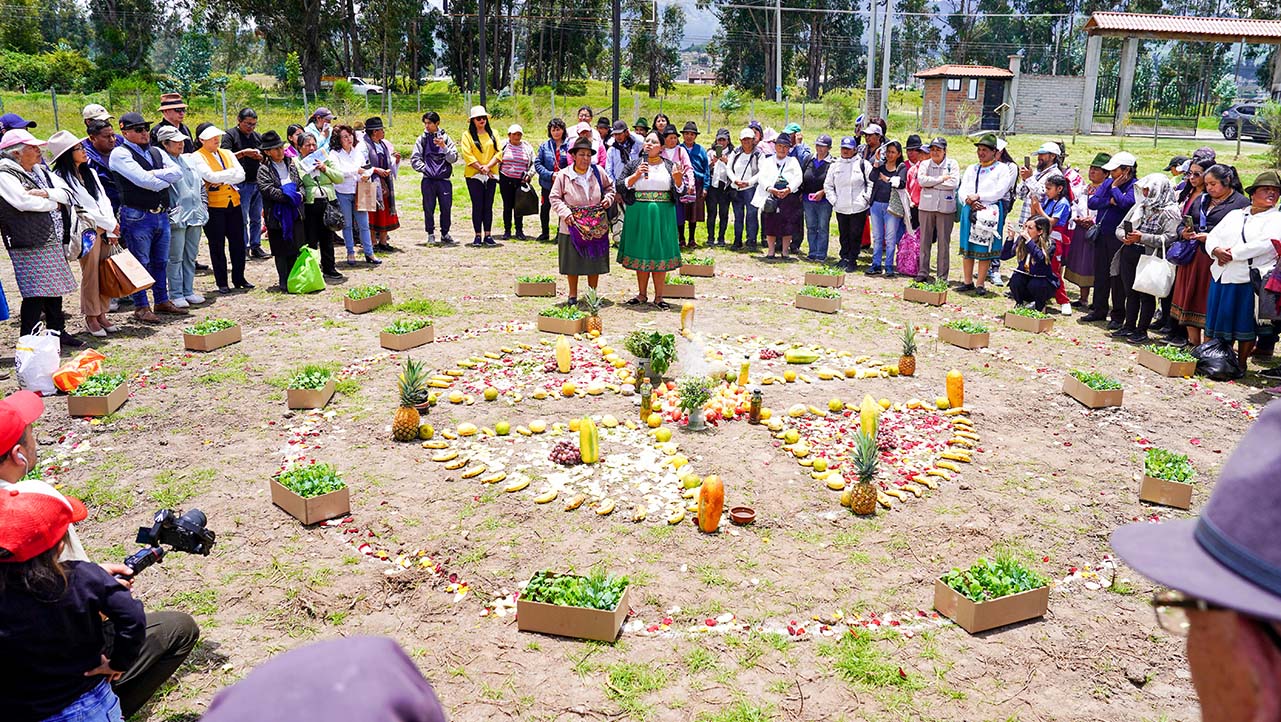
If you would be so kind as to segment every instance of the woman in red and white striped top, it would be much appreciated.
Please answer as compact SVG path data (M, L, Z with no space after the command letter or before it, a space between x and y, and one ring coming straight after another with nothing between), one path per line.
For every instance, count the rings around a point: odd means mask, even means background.
M523 130L520 125L514 124L508 128L508 141L502 149L499 171L499 189L503 202L504 241L513 238L517 240L526 240L523 228L523 216L515 214L515 204L522 185L529 182L532 178L535 154L532 146L523 141ZM513 216L515 223L516 233L512 236Z

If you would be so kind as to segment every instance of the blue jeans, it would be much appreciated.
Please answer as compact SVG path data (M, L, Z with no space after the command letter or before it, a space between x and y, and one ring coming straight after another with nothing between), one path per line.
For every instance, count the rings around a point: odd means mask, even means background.
M883 270L887 272L893 272L895 265L894 259L896 246L899 236L899 230L902 220L889 213L887 202L873 202L870 211L871 227L873 238L873 254L871 270Z
M58 713L46 719L45 722L121 722L122 716L120 701L109 683L104 678L99 684Z
M805 198L803 204L809 259L821 261L827 258L830 229L830 223L833 207L827 200L811 201Z
M362 248L365 255L370 257L374 255L369 226L368 213L355 210L355 194L337 193L339 205L345 221L343 235L349 258L355 254L353 228L358 229Z
M170 300L167 289L167 270L170 245L170 227L168 215L164 213L154 213L126 206L120 212L121 237L126 247L156 281L152 289L156 305ZM131 295L138 309L149 307L146 290Z
M245 240L247 248L260 248L261 244L263 213L263 206L262 195L254 179L249 179L237 186L240 196L242 214L246 228Z
M747 188L735 191L732 200L734 220L734 246L741 246L743 240L744 216L746 212L746 226L747 244L755 246L757 241L759 226L758 210L749 203L756 192L754 188Z
M195 265L203 227L199 226L178 227L171 224L170 231L170 246L168 258L167 283L169 288L176 297L184 297L194 295L194 287Z

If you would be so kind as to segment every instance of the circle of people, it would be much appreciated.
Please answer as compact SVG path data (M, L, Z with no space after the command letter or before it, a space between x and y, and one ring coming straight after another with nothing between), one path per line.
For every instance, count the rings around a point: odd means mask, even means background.
M637 275L637 293L626 304L664 307L665 275L680 268L682 249L695 248L698 223L706 225L706 245L750 252L763 247L765 261L804 258L857 272L863 247L871 246L864 275L949 282L952 228L959 225L960 278L952 288L984 298L1007 280L1014 303L1065 314L1088 308L1081 322L1105 322L1113 337L1141 345L1159 331L1167 344L1196 347L1210 340L1235 349L1242 373L1251 355L1269 356L1275 343L1276 293L1267 293L1281 240L1278 172L1267 170L1248 185L1208 147L1172 159L1164 170L1140 175L1135 155L1098 153L1082 174L1069 163L1063 144L1048 141L1018 164L1002 139L989 132L973 139L975 161L962 168L944 138L891 140L884 118L859 119L857 132L838 141L822 133L810 148L798 123L777 132L753 120L733 138L724 127L705 148L695 121L679 129L663 113L628 126L579 107L575 126L553 117L536 149L513 124L500 141L483 106L474 106L457 141L443 129L437 112L426 112L409 161L419 180L429 246L457 245L451 232L454 166L461 164L471 206L472 247L498 246L493 234L495 197L503 198L503 240L525 240L524 217L538 214L542 240L557 242L559 271L569 282L568 304L576 304L581 275L593 290L610 265L611 231L618 241L615 262ZM189 131L181 95L165 94L154 126L135 111L116 119L100 104L84 107L85 137L60 130L46 141L30 133L35 124L11 113L0 118L0 225L22 297L21 332L27 334L40 323L63 333L62 296L76 289L67 259L79 257L81 308L89 334L102 337L117 329L106 314L118 304L98 290L99 260L126 248L153 277L154 312L146 291L133 293L134 317L147 324L206 301L193 286L202 229L219 293L253 288L244 275L246 259L274 257L281 291L304 246L318 249L323 276L340 280L332 246L340 232L351 265L381 263L374 252L391 249L388 234L400 226L394 190L402 159L378 116L352 128L321 106L302 124L259 134L256 112L244 107L226 132L206 122ZM831 216L835 215L839 248L829 254ZM62 333L64 346L81 345L71 334ZM1068 282L1080 288L1077 299L1068 297ZM272 253L262 250L263 228Z

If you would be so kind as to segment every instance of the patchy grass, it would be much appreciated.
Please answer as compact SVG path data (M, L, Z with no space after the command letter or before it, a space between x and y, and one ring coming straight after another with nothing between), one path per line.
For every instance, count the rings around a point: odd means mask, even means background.
M646 664L625 662L611 665L607 668L607 678L605 684L607 695L618 704L625 714L637 719L648 720L652 713L653 709L640 698L645 694L657 691L666 686L668 679L667 673L660 668L654 668Z
M128 511L134 506L136 497L132 491L119 484L116 475L112 473L103 473L78 483L72 482L61 490L68 495L80 499L89 508L96 519L104 520L115 518Z
M898 665L887 660L876 644L876 638L865 632L856 631L843 637L835 644L823 644L818 647L819 656L830 658L837 676L855 686L868 689L897 688L912 690L921 689L923 684Z
M701 713L695 718L697 722L771 722L778 719L773 707L768 705L760 707L754 705L745 700L740 699L731 706L716 713Z
M708 650L702 647L696 647L687 652L683 659L687 671L691 674L696 674L713 670L719 666L715 655Z
M216 475L216 470L208 468L201 468L185 472L178 472L167 470L158 474L148 495L155 502L165 508L177 507L187 500L206 491Z
M417 298L412 298L392 306L384 306L378 310L389 308L393 311L434 318L452 316L458 311L448 302L438 300Z
M197 590L177 592L164 600L163 605L168 608L176 608L194 615L202 615L206 616L215 614L218 610L217 602L218 590L211 588Z

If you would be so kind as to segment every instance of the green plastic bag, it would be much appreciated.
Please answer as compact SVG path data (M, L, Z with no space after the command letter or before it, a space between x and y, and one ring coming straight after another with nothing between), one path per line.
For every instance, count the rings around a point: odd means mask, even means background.
M287 289L289 293L302 294L323 290L326 286L322 274L319 259L319 251L308 247L303 247L290 273L287 283Z

